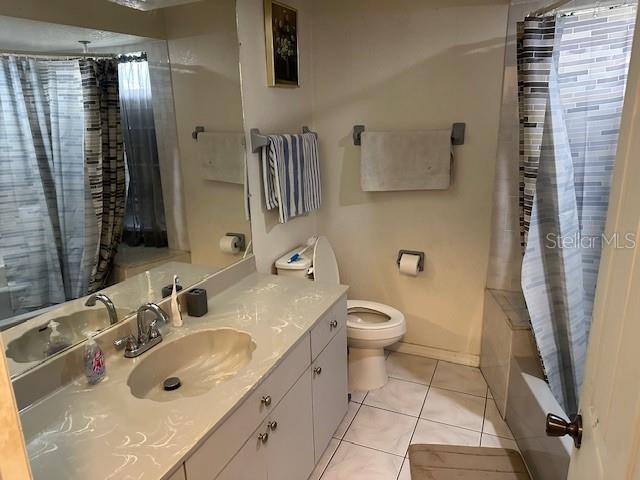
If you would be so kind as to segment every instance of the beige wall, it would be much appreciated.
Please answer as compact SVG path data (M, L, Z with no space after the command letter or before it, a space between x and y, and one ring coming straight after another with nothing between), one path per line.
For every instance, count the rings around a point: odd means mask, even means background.
M219 239L228 232L245 233L250 238L249 222L245 219L243 185L204 180L201 166L197 156L198 145L190 136L196 125L203 125L206 131L242 132L243 128L235 12L235 0L208 0L202 2L165 9L164 13L169 50L178 136L185 197L186 218L192 263L215 267L222 267L239 260L241 256L222 253L218 246Z
M54 23L63 24L156 38L164 38L164 24L162 14L158 11L143 12L103 0L5 0L0 1L0 15L9 16Z
M266 133L299 132L303 125L310 125L312 120L312 29L311 10L312 0L288 0L286 3L298 8L300 63L300 88L268 88L266 78L263 0L237 0L238 34L241 45L240 51L243 103L247 136L250 128L257 128ZM277 212L267 212L264 206L259 158L249 150L247 157L251 198L252 232L255 244L256 263L259 271L269 272L277 257L305 241L310 236L316 233L318 222L317 214L296 218L284 225L278 224Z
M393 2L382 0L328 0L313 3L314 126L320 136L324 203L321 213L321 228L331 241L337 254L343 283L351 285L350 297L384 302L400 309L406 316L409 328L404 341L419 346L421 352L468 363L478 363L482 322L483 296L488 262L492 196L502 78L507 11L505 2L481 0L404 0ZM353 124L365 124L368 130L398 130L444 128L455 122L467 122L466 145L456 148L453 187L445 191L363 193L360 188L359 148L352 145L351 134ZM400 275L395 263L399 249L423 250L426 254L426 271L415 278Z

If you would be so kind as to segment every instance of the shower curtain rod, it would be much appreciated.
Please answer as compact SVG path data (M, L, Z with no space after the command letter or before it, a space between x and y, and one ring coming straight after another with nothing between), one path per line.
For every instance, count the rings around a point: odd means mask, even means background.
M50 53L48 52L20 51L1 50L0 55L7 56L5 55L25 56L43 58L59 57L68 58L116 58L118 55L111 53L77 53L55 52Z
M599 9L609 9L628 6L636 4L638 3L636 1L624 0L614 0L610 1L596 1L590 6L583 5L585 6L576 5L575 10L570 12L569 14L573 14L577 12L585 12L596 11ZM529 13L527 16L535 17L542 16L552 11L557 10L570 3L575 0L562 0L553 3L547 6Z
M541 8L529 14L529 16L536 17L544 15L565 5L573 1L574 0L560 0L551 4L546 7Z

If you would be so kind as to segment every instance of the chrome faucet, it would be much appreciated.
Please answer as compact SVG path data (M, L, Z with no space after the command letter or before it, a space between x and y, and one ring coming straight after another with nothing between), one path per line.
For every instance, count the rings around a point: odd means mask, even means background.
M136 357L147 351L162 341L162 337L158 327L158 322L161 321L168 324L169 319L168 315L156 304L152 303L148 303L141 306L137 311L137 325L138 333L137 337L130 335L117 339L113 342L116 349L125 349L124 356L128 358ZM147 311L153 312L155 317L145 326L145 315Z
M118 323L117 313L114 305L110 298L101 293L90 295L85 302L85 306L91 307L95 306L97 301L102 302L107 309L111 326Z

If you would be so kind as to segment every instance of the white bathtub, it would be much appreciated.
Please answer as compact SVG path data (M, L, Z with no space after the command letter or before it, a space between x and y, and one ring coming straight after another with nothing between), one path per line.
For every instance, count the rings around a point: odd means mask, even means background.
M556 400L544 379L529 325L529 319L522 293L486 289L480 366L500 412L508 424L534 480L566 480L569 462L573 445L571 439L545 436L545 422L547 413L553 413L568 418Z
M512 362L509 381L509 395L507 405L506 420L514 436L527 465L534 480L566 480L571 452L573 448L572 440L568 437L548 437L545 432L545 422L547 413L553 413L568 418L553 395L548 385L541 375L538 358L513 357Z

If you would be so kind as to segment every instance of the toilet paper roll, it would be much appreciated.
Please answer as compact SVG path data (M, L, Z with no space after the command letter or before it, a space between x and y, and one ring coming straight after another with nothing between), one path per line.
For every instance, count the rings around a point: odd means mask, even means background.
M234 254L238 253L240 250L240 246L239 248L240 241L239 237L235 236L226 235L221 238L219 242L219 246L221 251L225 253L229 253Z
M411 254L404 253L400 260L400 273L411 276L417 276L418 272L418 265L420 260L420 256Z

